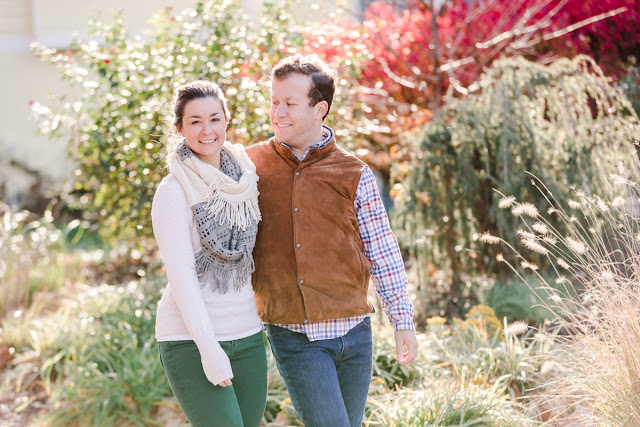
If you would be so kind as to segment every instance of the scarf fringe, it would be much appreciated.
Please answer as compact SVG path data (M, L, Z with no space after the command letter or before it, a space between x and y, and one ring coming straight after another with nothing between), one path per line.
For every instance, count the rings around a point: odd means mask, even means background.
M227 269L223 269L208 260L203 251L195 255L197 277L201 285L205 285L209 284L213 290L224 294L229 291L229 284L233 283L234 291L239 291L250 279L252 274L255 270L255 264L253 258L244 252L242 259L231 268Z
M177 154L173 155L169 164L170 171L178 180L184 189L191 206L204 201L213 218L221 218L218 214L223 212L221 224L238 225L243 231L253 222L258 222L262 219L258 204L258 195L257 182L259 178L255 172L255 167L240 144L233 144L225 143L224 148L228 150L238 163L242 174L238 183L221 171L204 162L194 155L182 160Z
M244 230L253 223L261 220L261 216L258 204L258 194L257 186L251 186L247 193L241 195L223 192L215 182L208 189L205 198L206 203L204 208L209 211L213 218L220 218L219 224L223 225L228 224L232 226L235 225ZM257 179L253 177L248 172L243 175L241 179Z

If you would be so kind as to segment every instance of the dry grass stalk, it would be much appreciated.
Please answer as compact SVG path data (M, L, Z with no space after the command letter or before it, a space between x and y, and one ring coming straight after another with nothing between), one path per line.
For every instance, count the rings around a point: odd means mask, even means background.
M637 179L629 176L640 176L619 165L619 175L611 176L610 194L605 197L596 195L588 196L576 190L575 198L563 206L539 180L534 181L551 206L547 213L549 217L535 215L535 221L522 216L522 206L510 197L504 197L499 207L508 208L523 220L523 229L518 233L525 247L545 257L558 276L555 286L551 286L531 266L531 262L509 246L518 255L521 266L532 271L537 275L540 287L547 291L555 306L549 308L557 313L556 323L565 333L556 337L557 349L553 358L549 360L545 371L550 379L537 396L546 425L563 426L640 426L640 242L638 238L640 227L640 190ZM496 244L496 236L483 235L482 241ZM520 275L515 266L511 265L512 270Z

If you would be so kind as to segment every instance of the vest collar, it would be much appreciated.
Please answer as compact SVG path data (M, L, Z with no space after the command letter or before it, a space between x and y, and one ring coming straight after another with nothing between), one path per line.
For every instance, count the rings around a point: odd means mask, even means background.
M313 164L329 155L332 151L336 149L336 145L335 134L334 137L327 143L323 146L318 148L312 148L303 160L299 161L294 155L289 148L286 147L281 144L273 137L269 140L269 145L289 164L292 169L300 170Z

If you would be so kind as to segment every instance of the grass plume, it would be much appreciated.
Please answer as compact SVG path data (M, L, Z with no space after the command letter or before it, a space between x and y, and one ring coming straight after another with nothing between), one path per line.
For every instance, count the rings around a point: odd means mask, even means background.
M575 189L575 197L564 205L535 177L533 182L550 204L547 215L525 216L529 204L510 200L501 207L509 207L514 215L522 220L522 229L518 232L523 246L543 257L557 277L553 286L535 269L530 268L530 262L511 246L502 241L519 259L520 267L537 276L539 287L548 293L549 309L558 314L555 320L566 333L556 337L555 356L548 358L544 371L551 374L551 380L540 390L539 399L549 425L640 425L640 295L640 242L637 237L640 227L640 192L637 169L630 171L622 163L618 168L621 174L611 178L608 195L589 195ZM513 271L522 278L524 273L514 264L509 264ZM485 243L496 243L496 236L482 238Z

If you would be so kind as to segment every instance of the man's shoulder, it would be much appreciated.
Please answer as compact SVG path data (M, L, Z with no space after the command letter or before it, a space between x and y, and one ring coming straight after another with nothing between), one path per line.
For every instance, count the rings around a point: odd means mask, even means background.
M337 156L342 157L343 161L357 166L363 168L364 168L368 165L364 161L359 158L354 154L348 151L336 142L335 146L336 148L335 152Z
M267 152L271 149L270 138L269 140L263 141L255 144L246 148L246 151L249 156L259 155L263 153Z
M271 140L267 140L255 144L247 148L246 152L249 158L254 164L256 168L259 175L263 174L266 166L270 165L273 161L273 156L275 152L273 145L271 144Z

